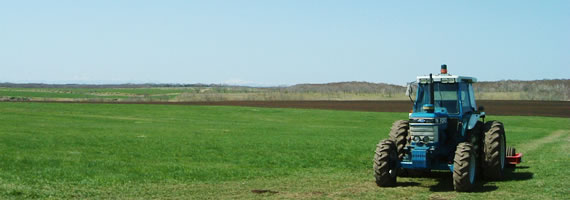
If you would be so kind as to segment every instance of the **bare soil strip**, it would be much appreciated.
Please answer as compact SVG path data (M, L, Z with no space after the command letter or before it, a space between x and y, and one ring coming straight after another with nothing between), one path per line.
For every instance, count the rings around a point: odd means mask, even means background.
M409 101L221 101L199 102L99 102L91 101L87 102L67 101L50 101L58 103L94 103L117 104L153 104L176 105L196 105L229 106L271 107L272 108L292 108L315 109L347 110L358 111L381 112L409 112L413 104ZM479 100L476 105L485 107L485 112L489 115L504 115L527 116L570 117L570 101L527 101L505 100Z

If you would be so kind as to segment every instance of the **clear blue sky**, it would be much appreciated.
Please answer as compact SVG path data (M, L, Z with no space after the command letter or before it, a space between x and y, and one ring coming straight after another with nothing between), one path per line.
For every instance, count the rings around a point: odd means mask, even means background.
M74 0L44 1L4 1L0 3L0 82L89 83L155 82L160 83L238 83L272 85L348 81L384 82L398 84L414 80L415 76L439 71L439 64L448 63L450 73L475 76L482 80L518 79L522 80L570 78L570 1L405 1L348 1L311 0L211 1L128 1L114 0L78 1Z

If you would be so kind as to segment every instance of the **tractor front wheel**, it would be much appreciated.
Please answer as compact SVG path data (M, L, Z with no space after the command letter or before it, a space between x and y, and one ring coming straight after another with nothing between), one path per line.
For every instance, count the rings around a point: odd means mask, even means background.
M456 191L461 192L465 192L470 191L473 187L475 182L477 165L477 160L475 155L475 151L472 144L468 142L463 142L458 145L455 152L453 171L453 184Z
M398 164L399 160L398 157L395 143L390 139L386 139L381 141L377 146L375 153L374 160L374 176L376 180L376 184L381 187L391 187L396 185L396 182L398 170Z
M483 162L483 175L485 179L490 180L499 180L503 178L504 170L506 162L506 141L504 127L502 123L498 121L490 121L485 123L484 130Z

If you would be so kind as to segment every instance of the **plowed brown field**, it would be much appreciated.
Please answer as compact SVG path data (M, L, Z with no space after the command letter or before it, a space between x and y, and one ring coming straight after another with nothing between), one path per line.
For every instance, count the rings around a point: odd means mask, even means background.
M179 105L217 105L240 106L283 108L323 109L340 110L368 111L373 112L409 112L412 106L411 101L220 101L218 102L112 102L123 104L156 104ZM570 117L570 101L534 101L480 100L477 105L485 107L485 112L490 115L506 115L531 116ZM83 102L86 103L95 103L93 102Z
M413 104L409 101L261 101L235 101L233 102L194 102L188 104L205 105L223 105L244 106L267 107L290 108L328 109L339 110L371 111L376 112L409 112ZM478 106L484 106L486 114L493 115L509 115L532 116L570 117L570 102L560 101L484 101L478 101Z

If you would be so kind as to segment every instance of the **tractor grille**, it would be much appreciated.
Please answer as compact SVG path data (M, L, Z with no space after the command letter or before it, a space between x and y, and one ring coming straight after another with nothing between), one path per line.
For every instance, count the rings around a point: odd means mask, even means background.
M415 168L427 168L429 163L428 162L428 151L424 150L412 150L412 164L414 167Z
M410 128L410 133L412 137L412 141L417 141L413 139L418 135L419 141L425 141L424 138L427 137L429 138L429 142L438 142L438 126L434 125L411 125Z

